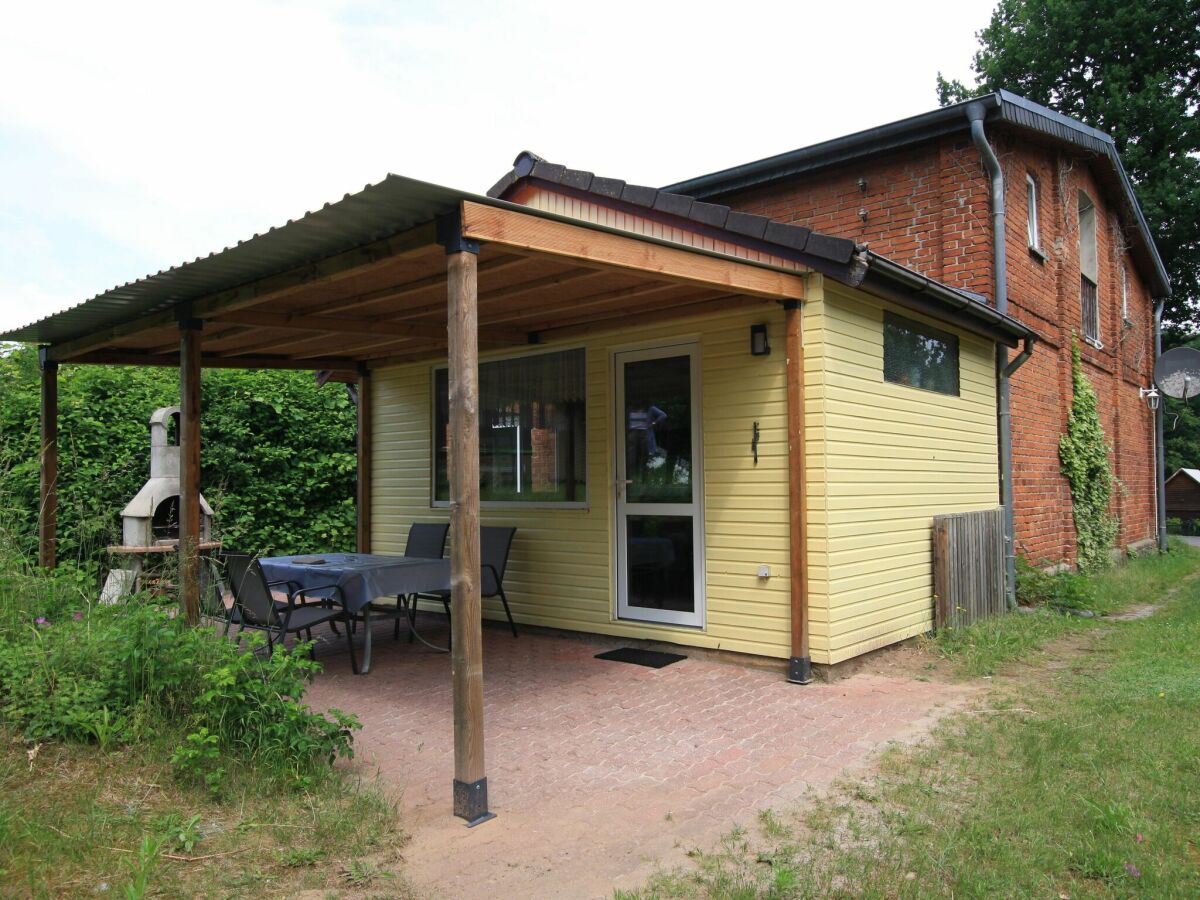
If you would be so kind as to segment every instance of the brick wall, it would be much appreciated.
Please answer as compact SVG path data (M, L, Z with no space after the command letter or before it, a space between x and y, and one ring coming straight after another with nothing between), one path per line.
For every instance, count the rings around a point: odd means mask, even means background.
M1024 142L1015 134L992 128L988 136L1001 160L1006 184L1009 313L1038 332L1043 339L1012 381L1014 501L1018 552L1033 561L1072 562L1075 542L1068 487L1059 470L1058 443L1070 410L1070 335L1081 330L1078 191L1084 190L1096 206L1101 349L1083 345L1085 368L1099 397L1104 429L1113 449L1112 464L1120 483L1112 510L1121 518L1120 542L1128 545L1155 536L1153 418L1137 389L1149 384L1153 364L1152 301L1143 278L1124 251L1127 235L1083 156ZM955 135L764 187L714 199L734 207L865 242L872 250L950 285L992 297L990 185L978 153L967 135ZM1026 174L1036 178L1041 255L1030 252L1027 239ZM1129 321L1121 319L1121 262L1128 271Z

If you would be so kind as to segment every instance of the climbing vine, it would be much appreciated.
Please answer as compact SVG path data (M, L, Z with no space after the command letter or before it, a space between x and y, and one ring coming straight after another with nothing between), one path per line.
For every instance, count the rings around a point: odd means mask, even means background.
M1077 537L1077 556L1079 569L1086 572L1103 568L1111 564L1110 550L1114 546L1118 531L1118 521L1109 511L1115 480L1109 464L1109 449L1100 420L1096 394L1082 367L1081 354L1077 338L1072 339L1072 400L1066 432L1061 436L1059 445L1061 469L1070 486Z

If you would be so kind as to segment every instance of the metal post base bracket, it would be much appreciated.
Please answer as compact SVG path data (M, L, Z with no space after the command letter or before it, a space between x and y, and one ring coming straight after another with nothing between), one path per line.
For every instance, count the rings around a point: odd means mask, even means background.
M813 681L811 662L810 657L790 657L789 662L787 680L791 683L806 685Z
M488 811L487 796L487 781L486 777L472 783L467 783L454 779L453 784L453 797L454 815L467 820L467 827L473 827L494 818L495 814Z

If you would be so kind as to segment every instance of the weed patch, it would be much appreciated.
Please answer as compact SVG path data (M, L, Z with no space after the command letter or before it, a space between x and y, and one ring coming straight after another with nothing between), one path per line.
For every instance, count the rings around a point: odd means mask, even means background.
M1064 573L1050 575L1023 563L1018 571L1018 598L1023 605L1020 611L960 628L944 628L930 642L931 650L955 662L962 674L975 677L995 674L1003 665L1025 658L1054 639L1092 629L1102 617L1132 603L1144 602L1160 596L1200 569L1200 550L1177 543L1170 552L1137 558L1093 576Z

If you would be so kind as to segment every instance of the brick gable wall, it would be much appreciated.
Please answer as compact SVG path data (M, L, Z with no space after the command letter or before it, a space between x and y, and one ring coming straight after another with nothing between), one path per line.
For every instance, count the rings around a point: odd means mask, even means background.
M1084 366L1098 394L1104 428L1113 450L1112 465L1119 482L1113 510L1121 519L1120 540L1125 546L1155 537L1153 417L1137 389L1150 384L1153 361L1153 304L1146 283L1124 251L1128 237L1083 156L1023 141L1015 134L991 127L988 136L1002 163L1006 187L1009 312L1043 337L1032 356L1012 379L1014 498L1018 552L1033 562L1073 562L1075 541L1068 487L1059 470L1058 443L1070 410L1070 336L1081 329L1077 192L1084 190L1097 209L1098 289L1102 349L1083 344ZM967 135L953 135L799 178L714 199L740 209L868 243L872 250L936 279L992 298L991 217L988 180L978 153ZM1039 187L1039 232L1044 258L1030 252L1027 240L1026 173L1033 175ZM1121 320L1121 261L1128 272L1129 322Z

